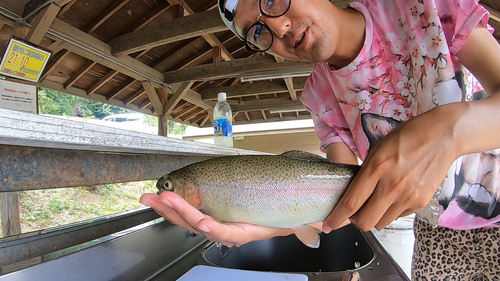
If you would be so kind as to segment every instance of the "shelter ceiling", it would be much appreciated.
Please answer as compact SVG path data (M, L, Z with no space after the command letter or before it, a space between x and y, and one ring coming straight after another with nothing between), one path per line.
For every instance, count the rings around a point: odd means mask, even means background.
M218 15L215 0L22 0L3 0L0 4L0 49L5 46L12 34L51 50L53 55L39 86L52 89L153 115L164 116L175 121L196 126L211 126L210 119L218 92L225 91L233 108L234 120L236 124L302 119L311 118L299 100L308 73L313 69L310 63L287 61L264 54L245 51L243 43L227 29ZM500 40L500 2L496 0L479 0L491 13L490 23L495 29L494 37ZM242 83L242 79L249 76L262 76L275 78ZM349 1L332 0L337 6L344 7Z

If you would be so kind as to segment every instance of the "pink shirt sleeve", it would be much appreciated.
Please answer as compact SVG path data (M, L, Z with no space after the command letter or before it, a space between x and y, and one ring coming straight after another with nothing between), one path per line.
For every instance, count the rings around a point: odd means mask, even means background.
M303 92L301 96L301 100L304 105L309 111L315 124L315 130L321 142L320 145L320 149L322 152L326 152L326 147L330 144L336 142L344 142L334 129L333 127L327 124L319 117L319 113L325 110L324 105L329 103L335 96L332 88L324 72L324 69L318 64L304 86Z
M313 120L315 125L315 129L316 133L321 141L320 145L320 149L321 151L326 153L326 148L329 144L334 143L343 142L339 135L330 127L326 124L319 118L315 115L312 114Z
M474 1L466 0L442 0L436 2L446 38L450 51L453 55L457 54L463 46L465 42L479 22L481 23L492 32L492 28L488 24L489 13L482 5L478 4Z

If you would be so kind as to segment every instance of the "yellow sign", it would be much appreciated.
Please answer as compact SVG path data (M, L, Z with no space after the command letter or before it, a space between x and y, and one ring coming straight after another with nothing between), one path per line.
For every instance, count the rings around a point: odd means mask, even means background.
M0 65L0 73L8 76L34 82L38 82L47 63L51 55L51 53L39 47L30 44L12 37Z

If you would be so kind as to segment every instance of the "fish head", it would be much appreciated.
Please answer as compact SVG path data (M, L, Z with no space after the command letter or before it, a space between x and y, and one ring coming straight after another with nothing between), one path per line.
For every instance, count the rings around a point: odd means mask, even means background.
M160 178L157 182L158 194L167 191L173 192L177 194L184 199L190 204L201 211L204 207L200 187L191 181L183 177L178 177L174 174L167 174Z

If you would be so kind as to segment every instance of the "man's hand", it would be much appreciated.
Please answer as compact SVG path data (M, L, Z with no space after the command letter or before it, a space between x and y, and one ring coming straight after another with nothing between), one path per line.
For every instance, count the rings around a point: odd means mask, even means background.
M285 236L294 232L290 229L272 228L243 223L222 223L218 222L211 217L202 213L176 194L172 192L163 192L159 195L153 194L144 194L141 198L139 202L152 208L160 215L174 224L192 232L205 235L210 241L219 242L226 246L239 246L254 241L263 240L278 236Z
M372 150L341 200L326 220L323 229L326 232L337 229L344 220L349 219L355 226L364 231L368 231L374 227L381 229L399 217L408 215L418 211L426 206L445 177L452 163L459 156L454 145L454 135L445 122L439 123L435 120L453 120L460 112L449 106L437 108L403 123L382 139L380 143Z

